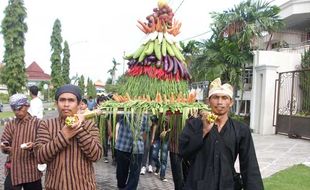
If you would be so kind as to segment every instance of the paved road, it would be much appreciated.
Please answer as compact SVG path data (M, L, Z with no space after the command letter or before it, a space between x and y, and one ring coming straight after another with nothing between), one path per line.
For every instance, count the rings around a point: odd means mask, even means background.
M53 107L54 102L43 102L43 107L46 109ZM11 111L11 109L9 105L10 104L3 104L3 111Z
M278 135L260 135L254 134L253 137L257 156L263 178L267 177L277 172L295 164L306 162L310 162L310 140L294 139L290 139L286 136ZM116 189L116 168L111 163L111 157L109 157L110 163L105 163L101 160L95 164L96 178L98 185L99 190L105 189L106 190L111 190ZM164 182L160 181L158 177L153 174L147 174L143 176L140 176L139 186L138 190L142 190L146 189L151 190L159 190L164 189L173 190L174 188L171 173L170 164L168 164L167 172L167 176L168 182ZM5 155L0 153L0 189L4 189L2 185L4 180L3 170L3 166L5 159ZM58 113L55 111L49 111L45 117L52 117ZM0 126L0 134L2 134L3 127ZM237 169L239 167L236 165Z

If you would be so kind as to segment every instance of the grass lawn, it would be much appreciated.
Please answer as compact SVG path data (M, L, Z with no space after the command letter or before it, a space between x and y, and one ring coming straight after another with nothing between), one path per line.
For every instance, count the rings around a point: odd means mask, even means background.
M310 167L304 166L306 165L299 164L279 172L269 177L264 179L264 182L265 190L309 190L310 188Z
M0 112L0 119L5 118L13 117L14 115L14 113L12 112Z

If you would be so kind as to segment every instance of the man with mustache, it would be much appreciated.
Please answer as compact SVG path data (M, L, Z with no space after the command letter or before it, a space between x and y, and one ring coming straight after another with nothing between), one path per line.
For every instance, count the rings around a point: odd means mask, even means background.
M200 117L188 120L179 140L179 149L180 153L183 157L191 162L188 175L184 189L189 190L238 190L243 188L245 190L260 190L264 189L251 134L249 127L230 118L228 114L233 104L233 89L231 85L227 84L221 84L221 80L217 77L210 85L210 87L208 99L212 112L218 116L215 121L207 120L209 112L202 112ZM234 166L237 156L239 156L240 170L241 175L236 172Z
M99 137L99 131L94 122L90 120L85 120L84 116L77 113L81 99L81 93L80 88L74 85L68 84L57 89L55 95L55 99L59 114L57 118L48 119L43 126L38 129L35 145L35 151L37 158L40 163L47 163L47 170L45 178L45 190L96 190L95 174L93 164L93 162L98 161L102 155L102 148ZM66 117L76 115L77 115L78 121L71 126L66 126L65 121Z

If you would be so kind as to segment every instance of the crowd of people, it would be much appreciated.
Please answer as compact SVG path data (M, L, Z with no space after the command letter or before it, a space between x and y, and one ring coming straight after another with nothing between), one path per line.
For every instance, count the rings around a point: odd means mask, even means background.
M158 116L145 114L141 115L127 116L126 113L117 115L114 122L112 115L100 115L97 119L87 120L83 114L96 109L102 102L111 99L111 95L86 98L82 97L80 89L74 85L68 84L56 89L55 100L59 115L54 118L42 120L41 114L34 114L43 111L37 98L38 89L34 87L29 88L33 103L29 102L27 96L20 94L15 94L10 97L10 106L16 117L6 124L2 135L0 147L3 153L8 155L5 167L6 171L5 190L18 189L33 190L42 189L41 179L43 169L38 170L38 165L47 164L44 185L46 190L72 189L77 190L96 190L96 181L93 163L103 158L105 163L109 163L108 152L111 152L116 171L117 187L122 190L137 190L140 176L146 175L146 172L153 173L163 182L167 182L166 174L168 162L168 155L170 155L170 164L175 190L263 190L262 180L249 127L236 121L229 117L230 108L233 104L233 87L228 84L221 84L220 78L210 83L208 102L212 111L218 117L213 123L208 120L208 112L202 111L195 117L189 117L184 127L179 121L172 119L172 115ZM65 122L66 117L75 115L79 118L72 126L68 126ZM240 173L235 171L234 166L237 157L239 157L240 167ZM104 135L100 140L99 127L104 127Z

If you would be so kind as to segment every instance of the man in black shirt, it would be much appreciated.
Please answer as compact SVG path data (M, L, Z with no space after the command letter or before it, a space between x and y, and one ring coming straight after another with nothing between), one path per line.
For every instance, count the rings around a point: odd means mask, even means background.
M233 89L231 85L227 84L221 84L221 80L218 78L211 83L208 99L212 112L218 116L216 120L211 122L207 119L209 112L201 112L201 117L189 119L186 124L179 139L179 147L180 155L191 162L191 165L184 189L189 190L238 190L243 188L245 190L263 190L264 188L255 152L253 141L249 127L231 119L228 115L230 109L233 104ZM241 178L235 170L233 166L238 155L239 158Z

